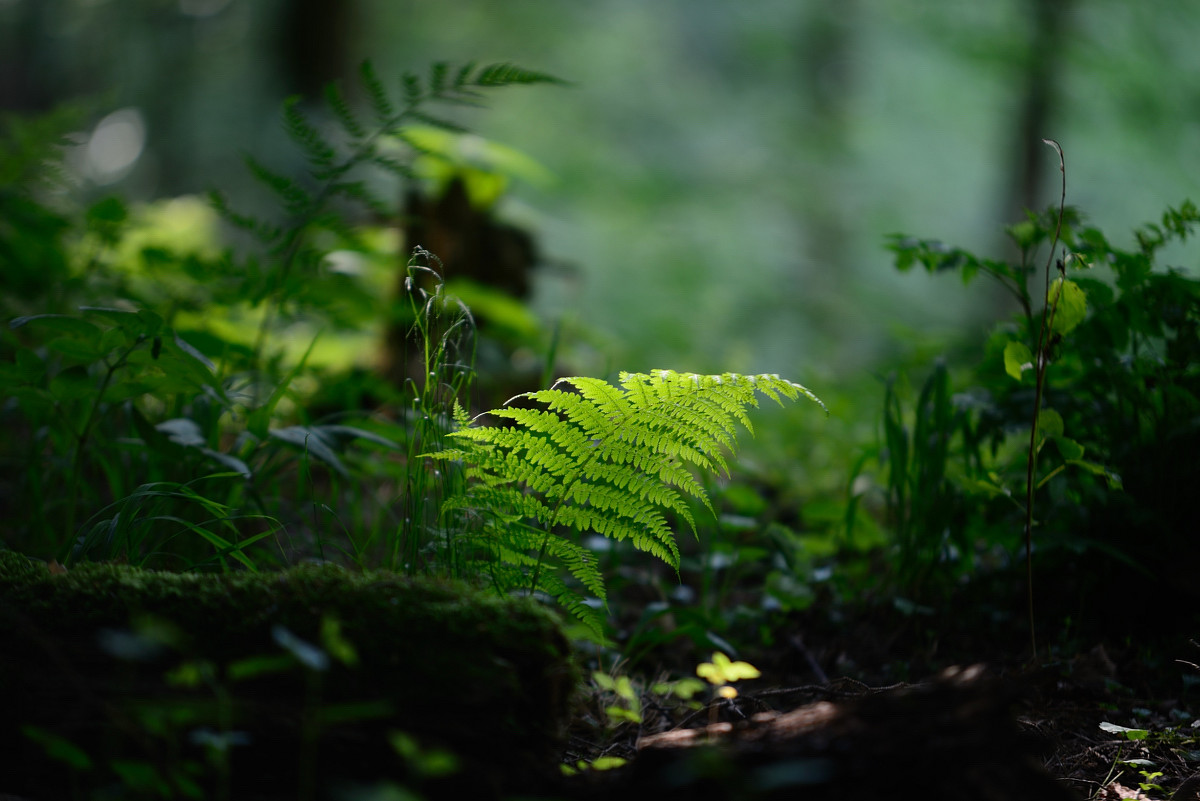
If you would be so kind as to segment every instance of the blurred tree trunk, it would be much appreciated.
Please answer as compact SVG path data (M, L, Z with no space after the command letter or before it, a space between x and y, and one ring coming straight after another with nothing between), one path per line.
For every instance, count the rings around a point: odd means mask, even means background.
M348 46L357 4L351 0L292 0L284 5L280 25L280 59L288 92L301 95L310 100L321 98L325 84L346 76L349 58Z
M1021 78L1024 87L1022 100L1016 119L1013 180L1002 213L1004 224L1022 221L1026 210L1039 210L1058 203L1058 193L1048 196L1049 187L1059 187L1060 179L1056 172L1057 156L1042 140L1056 137L1053 127L1056 116L1055 104L1061 100L1058 89L1062 85L1063 55L1066 45L1067 20L1075 0L1027 0L1031 28L1028 53Z
M19 3L0 4L0 110L20 112L47 112L55 102L46 84L53 67L41 37L54 10L47 3Z

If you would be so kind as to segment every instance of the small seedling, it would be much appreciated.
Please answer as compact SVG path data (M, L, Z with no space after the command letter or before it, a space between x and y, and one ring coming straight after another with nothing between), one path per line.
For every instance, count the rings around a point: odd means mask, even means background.
M639 725L642 721L638 697L628 676L621 675L615 678L604 672L596 671L593 675L593 680L604 691L615 694L619 700L617 704L606 706L605 711L611 721L617 724L629 722Z
M727 700L731 700L737 697L738 691L731 685L738 680L758 678L761 674L759 670L749 663L741 661L731 661L728 656L720 652L714 652L712 662L699 665L696 670L697 675L716 687L716 693Z

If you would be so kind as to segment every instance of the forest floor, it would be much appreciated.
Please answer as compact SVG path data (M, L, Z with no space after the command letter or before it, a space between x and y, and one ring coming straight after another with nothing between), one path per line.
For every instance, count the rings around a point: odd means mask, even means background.
M762 678L739 683L740 695L733 701L716 700L717 712L649 691L655 682L711 656L688 643L681 644L672 665L655 665L638 684L642 721L616 722L604 709L620 700L611 693L596 692L572 731L569 757L588 762L605 755L629 761L613 774L632 774L623 787L647 781L635 765L646 758L645 745L663 739L662 732L695 729L694 743L711 742L714 720L731 724L718 736L732 741L757 739L752 752L774 751L775 758L821 758L847 750L873 752L880 769L905 771L914 761L918 784L931 772L955 774L968 762L998 760L995 770L1009 775L1015 762L1039 764L1068 795L1044 794L1027 787L981 789L961 797L1114 799L1135 798L1200 801L1200 777L1179 793L1178 788L1200 770L1200 631L1168 624L1144 635L1111 633L1130 630L1115 620L1082 627L1066 616L1039 622L1039 658L1031 659L1028 626L1022 614L961 596L941 609L900 610L895 603L820 606L790 618L772 633L771 643L737 654L760 669ZM938 684L937 676L975 665L981 666L975 689L936 700L916 692ZM1012 739L973 732L997 725L980 710L980 698L993 698L1014 731ZM797 717L808 720L786 745L764 746L763 729ZM829 709L868 721L854 726L811 723L813 715ZM604 789L590 797L611 797L623 791L622 778L595 779ZM874 797L872 793L846 794L819 790L814 797ZM867 728L886 729L882 741L862 738ZM775 798L766 793L716 797ZM927 797L959 797L957 792ZM861 762L846 770L863 771Z

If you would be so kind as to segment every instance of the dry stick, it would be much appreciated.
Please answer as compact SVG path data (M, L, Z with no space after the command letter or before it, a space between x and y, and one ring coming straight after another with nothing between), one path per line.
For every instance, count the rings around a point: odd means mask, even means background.
M1027 599L1031 638L1031 659L1036 660L1036 640L1033 593L1032 552L1032 535L1034 492L1034 477L1038 420L1044 389L1046 371L1049 359L1048 339L1062 291L1061 287L1052 304L1046 303L1043 307L1042 318L1035 355L1035 398L1027 460L1027 478L1025 512L1025 537L1027 564ZM1054 255L1060 239L1065 211L1066 180L1065 173L1065 160L1062 148L1054 139L1043 139L1044 143L1054 148L1058 154L1062 176L1060 201L1056 228L1045 270L1045 297L1049 295L1050 269L1054 261Z

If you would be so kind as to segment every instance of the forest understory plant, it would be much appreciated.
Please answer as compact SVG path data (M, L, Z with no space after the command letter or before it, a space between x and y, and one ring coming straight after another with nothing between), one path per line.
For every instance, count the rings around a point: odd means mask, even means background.
M753 432L745 407L757 405L758 392L779 403L804 397L821 404L807 388L774 375L701 375L660 370L649 373L621 373L618 387L598 378L566 377L549 389L526 393L513 399L538 404L541 408L507 406L487 413L511 424L477 425L460 405L456 411L455 446L430 455L437 460L461 462L468 481L464 494L448 500L445 513L460 520L455 529L470 531L473 544L483 552L485 561L479 570L501 592L520 590L551 595L598 639L603 637L602 619L596 606L606 604L605 584L594 554L570 537L593 533L618 541L628 541L678 570L680 555L671 520L681 521L695 533L695 520L688 498L712 512L708 495L691 471L729 472L724 452L735 449L738 424ZM558 576L560 566L595 600L595 604Z
M415 454L429 448L430 394L417 390L415 415L396 424L362 410L342 409L333 421L308 419L304 407L320 374L310 361L321 332L336 335L360 329L372 314L390 314L373 286L334 266L336 253L365 261L379 256L367 219L396 219L395 201L402 193L379 182L380 173L404 181L420 180L413 163L429 155L415 128L461 135L463 127L437 111L478 105L484 94L502 87L562 81L512 64L433 66L426 75L404 74L397 101L366 62L359 77L373 119L365 122L335 85L325 92L329 121L315 125L292 99L284 106L285 131L304 153L308 174L293 179L250 157L250 171L277 196L282 212L277 221L239 214L216 192L211 200L226 221L261 243L260 253L192 252L171 243L142 246L137 213L116 197L103 198L81 214L51 206L38 186L48 156L61 161L60 140L30 125L45 141L14 134L14 141L39 143L29 150L0 149L0 171L24 182L0 192L0 207L18 213L30 226L0 225L0 252L21 256L2 263L4 283L21 291L0 301L12 316L5 330L0 378L5 424L18 434L3 455L20 492L35 499L29 519L18 521L11 541L26 550L63 562L79 556L194 568L330 557L419 569L419 530L432 515L411 509L389 533L387 497L375 497L376 469L395 474L394 456L409 442L408 462L400 467L403 503L421 503L423 466ZM145 538L113 537L162 525L173 516L184 536ZM139 520L128 517L152 496L160 507ZM201 516L219 509L229 510L223 520Z
M965 283L981 272L994 277L1020 304L1020 316L995 330L972 377L978 384L956 393L943 386L927 402L928 385L917 408L917 435L911 440L896 408L889 402L885 425L892 487L891 504L894 517L914 527L913 542L931 542L925 553L935 552L943 536L950 535L967 561L975 544L1017 546L1011 528L1021 531L1031 656L1037 658L1033 595L1034 551L1100 555L1141 571L1152 540L1177 555L1195 552L1179 525L1186 500L1150 484L1140 473L1162 476L1170 487L1186 442L1194 441L1200 401L1196 376L1200 298L1197 281L1172 268L1163 273L1153 271L1155 253L1171 240L1185 240L1200 216L1191 202L1163 215L1162 223L1137 230L1137 251L1115 249L1097 229L1084 227L1077 211L1066 205L1065 160L1057 143L1047 140L1059 155L1062 189L1059 205L1007 229L1021 255L1018 264L983 258L936 242L894 237L890 247L901 271L919 263L931 272L959 269ZM960 512L949 520L920 511L930 504L942 514L937 498L951 498ZM1068 275L1068 269L1110 267L1115 280ZM922 483L920 465L932 456L938 467L931 480ZM933 408L942 410L929 420L944 422L922 429L921 421ZM1044 263L1034 264L1036 251L1049 244ZM1043 468L1049 443L1059 456ZM1157 466L1148 455L1161 453Z

